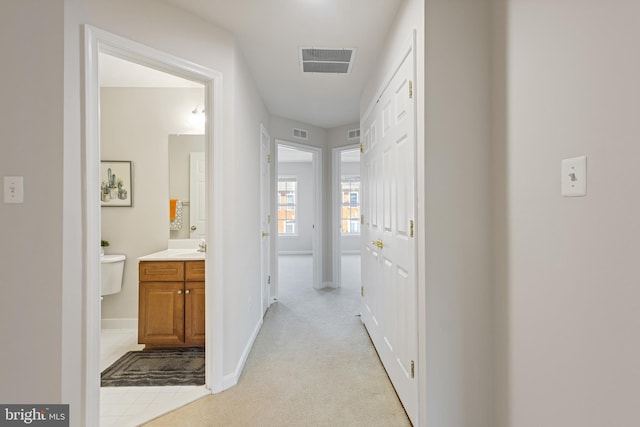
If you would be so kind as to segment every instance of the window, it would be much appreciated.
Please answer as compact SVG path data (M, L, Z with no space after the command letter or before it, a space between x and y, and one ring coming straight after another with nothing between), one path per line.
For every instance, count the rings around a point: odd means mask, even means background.
M360 200L359 196L360 188L360 177L343 177L341 184L342 199L341 212L341 234L360 234Z
M294 235L297 233L296 220L297 178L279 178L277 191L278 193L278 233L281 235Z

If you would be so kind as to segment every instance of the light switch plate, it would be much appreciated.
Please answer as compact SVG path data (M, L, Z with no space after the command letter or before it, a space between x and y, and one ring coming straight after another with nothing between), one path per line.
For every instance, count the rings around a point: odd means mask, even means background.
M561 167L561 194L565 197L573 197L586 196L586 183L587 179L586 170L586 156L581 156L562 160Z
M4 203L9 204L18 204L23 203L23 176L4 176Z

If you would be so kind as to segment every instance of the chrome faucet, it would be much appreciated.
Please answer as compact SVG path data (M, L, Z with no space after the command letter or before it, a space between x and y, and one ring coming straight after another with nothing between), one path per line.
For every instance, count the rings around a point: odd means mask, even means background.
M198 247L197 251L200 252L206 252L206 243L205 239L201 239L199 244Z

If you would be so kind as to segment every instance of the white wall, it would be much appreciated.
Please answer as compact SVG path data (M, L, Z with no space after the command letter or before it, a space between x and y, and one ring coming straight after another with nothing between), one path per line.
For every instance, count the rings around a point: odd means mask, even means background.
M0 176L24 176L24 204L0 204L0 263L2 296L0 300L0 319L3 350L0 368L0 399L3 403L60 402L62 395L61 387L63 298L63 264L62 241L66 238L63 231L64 196L66 191L63 179L64 168L63 149L64 140L63 107L64 10L62 1L13 0L0 2L0 55L3 64L0 85L0 127L2 131Z
M568 0L560 2L508 1L507 91L508 231L508 329L507 342L509 364L510 426L638 426L637 396L640 385L640 343L637 336L640 329L640 279L638 242L640 238L640 205L637 194L640 123L638 116L640 60L637 54L637 41L640 37L640 2L626 1ZM581 155L588 156L587 197L563 199L560 195L560 159Z
M234 151L225 153L225 163L229 162L230 175L225 181L226 193L225 218L225 247L230 251L224 256L230 260L225 266L224 313L225 335L225 347L224 370L226 375L238 380L243 362L247 357L251 342L262 323L260 265L261 226L260 205L260 123L269 129L270 125L270 118L242 54L237 49L234 53L234 125L235 139L226 145Z
M132 160L132 186L133 207L101 207L101 236L110 242L110 246L105 249L105 253L126 255L123 287L120 293L106 296L102 302L102 319L138 319L138 277L137 258L167 248L167 241L170 236L168 222L169 178L169 150L168 143L170 134L194 132L190 121L191 111L196 104L204 104L204 88L118 88L108 87L101 90L101 159L106 160Z
M427 418L433 425L493 427L493 335L491 259L492 254L491 213L491 112L490 73L491 69L490 2L486 0L427 0L425 13L426 85L425 135L426 149L426 189L424 195L426 202L426 266L427 394Z
M313 235L314 214L313 210L315 199L315 184L314 179L313 166L311 162L278 162L278 171L279 177L295 177L297 181L296 219L297 225L297 236L280 235L278 238L278 250L279 254L311 254L313 249L312 241Z

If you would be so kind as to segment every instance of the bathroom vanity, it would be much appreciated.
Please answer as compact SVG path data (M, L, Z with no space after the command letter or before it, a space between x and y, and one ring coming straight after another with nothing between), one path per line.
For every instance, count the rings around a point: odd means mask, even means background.
M167 250L139 258L139 297L138 342L145 345L145 349L158 348L191 347L205 347L205 268L204 253L172 251Z

